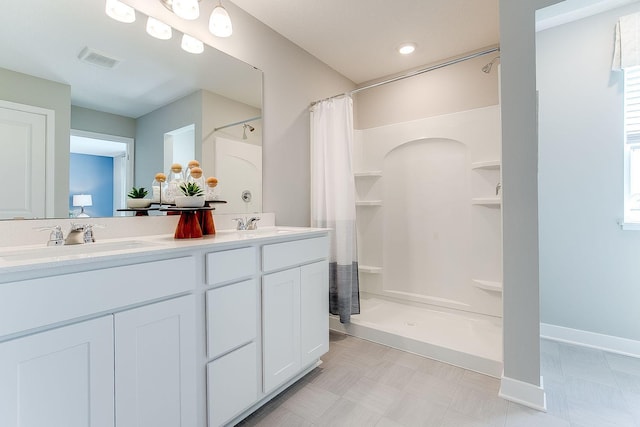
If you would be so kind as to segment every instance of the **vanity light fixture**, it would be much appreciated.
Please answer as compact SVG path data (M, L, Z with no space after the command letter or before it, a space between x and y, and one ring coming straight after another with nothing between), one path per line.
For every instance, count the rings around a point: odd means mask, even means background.
M107 0L106 3L105 11L108 16L118 21L125 23L133 23L135 20L135 12L134 8L125 4L118 0Z
M197 54L201 54L204 50L204 46L203 42L187 34L183 34L181 45L182 49L190 53Z
M218 37L228 37L232 35L233 30L231 21L229 15L226 10L221 4L221 1L219 1L218 5L214 8L210 17L209 22L209 29L212 34Z
M146 28L147 33L152 36L159 39L164 40L169 40L172 36L172 28L168 25L152 17L148 17Z
M409 43L404 43L398 47L398 52L403 55L407 55L410 54L414 52L416 48L416 44L411 42Z
M198 0L172 0L172 9L175 14L180 17L187 20L196 20L199 16L199 9Z

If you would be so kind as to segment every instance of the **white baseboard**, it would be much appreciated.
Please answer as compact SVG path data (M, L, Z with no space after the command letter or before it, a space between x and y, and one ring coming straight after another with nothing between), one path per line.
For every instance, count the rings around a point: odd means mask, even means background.
M640 341L637 341L619 337L563 327L549 324L540 323L540 332L541 338L573 344L625 355L640 358Z
M540 381L540 386L535 385L510 378L503 375L501 379L501 385L499 393L499 396L507 400L541 411L546 412L546 397L543 386L543 380L541 376Z

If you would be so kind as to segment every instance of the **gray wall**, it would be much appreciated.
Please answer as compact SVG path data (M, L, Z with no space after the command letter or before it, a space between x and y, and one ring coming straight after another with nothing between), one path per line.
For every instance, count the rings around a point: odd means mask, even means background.
M150 2L146 0L124 0L129 4L146 13L164 20L175 28L199 37L208 44L264 71L263 136L263 211L275 213L278 225L308 226L310 222L310 184L309 105L313 101L347 91L355 87L352 82L283 37L230 2L223 3L232 18L234 33L230 38L218 38L210 34L207 27L208 14L214 5L201 3L203 11L201 18L197 22L181 20L164 9L160 2Z
M503 309L504 376L534 385L540 384L539 325L538 240L537 161L538 154L535 73L535 10L559 2L556 0L500 0L501 68L502 158L503 193Z
M640 247L640 232L622 231L615 221L623 217L624 190L623 185L623 73L611 71L614 27L619 16L640 11L640 3L614 10L541 32L537 36L537 78L539 93L539 205L541 322L636 340L640 340L638 300L640 302L640 269L637 264Z
M156 173L161 172L168 173L164 170L164 134L191 124L195 124L195 141L202 141L202 91L198 91L190 95L184 97L143 116L139 117L136 122L135 151L135 173L134 186L143 186L150 187ZM201 144L196 144L196 158L201 158Z
M482 73L481 68L499 54L493 53L397 82L357 93L354 98L355 125L356 129L364 129L478 108L498 104L498 73L496 64L490 74Z
M55 188L54 217L68 217L69 162L69 145L70 133L69 129L70 119L70 87L71 86L0 68L0 99L13 102L41 107L55 111Z
M80 130L130 138L135 138L136 134L136 120L133 118L112 114L76 106L71 106L71 129Z

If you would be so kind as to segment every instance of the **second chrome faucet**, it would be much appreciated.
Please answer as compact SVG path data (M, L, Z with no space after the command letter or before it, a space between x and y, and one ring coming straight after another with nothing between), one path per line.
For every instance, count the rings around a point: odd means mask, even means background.
M236 221L236 230L256 230L257 228L257 221L259 221L260 217L241 218L239 217L237 218L233 218L234 221Z

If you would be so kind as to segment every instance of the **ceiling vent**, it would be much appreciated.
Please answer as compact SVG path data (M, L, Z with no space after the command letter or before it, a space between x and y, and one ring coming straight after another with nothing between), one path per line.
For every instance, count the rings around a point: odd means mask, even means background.
M109 56L103 53L88 47L83 48L78 57L81 61L105 68L113 68L121 62L121 61L115 58Z

